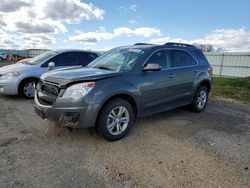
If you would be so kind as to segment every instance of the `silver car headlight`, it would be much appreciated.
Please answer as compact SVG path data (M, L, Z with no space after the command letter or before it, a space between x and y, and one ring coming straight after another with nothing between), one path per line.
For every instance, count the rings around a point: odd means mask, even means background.
M4 80L9 79L16 77L17 77L21 74L19 72L13 71L15 72L10 72L2 75L1 77L0 75L0 80Z
M86 83L81 83L73 85L67 88L62 97L65 98L71 98L75 100L79 99L83 97L89 93L94 87L95 86L95 82L84 82Z

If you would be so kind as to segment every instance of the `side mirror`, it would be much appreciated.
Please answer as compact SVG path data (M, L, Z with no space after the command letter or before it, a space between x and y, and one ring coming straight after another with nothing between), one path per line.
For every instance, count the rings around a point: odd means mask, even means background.
M158 64L152 63L150 63L146 65L143 69L144 72L153 71L160 71L161 70L161 66Z
M55 67L55 63L53 62L49 62L48 65L49 70L50 69L54 67Z

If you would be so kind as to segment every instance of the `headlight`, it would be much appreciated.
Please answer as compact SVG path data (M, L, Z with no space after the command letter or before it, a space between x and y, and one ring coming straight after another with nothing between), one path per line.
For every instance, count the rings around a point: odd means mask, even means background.
M21 74L19 72L13 71L15 72L10 72L2 75L1 77L0 75L0 79L3 80L9 79L15 77L17 77Z
M65 92L62 97L65 98L71 98L77 100L75 99L79 99L83 97L89 93L94 87L95 86L95 82L88 82L84 83L81 83L73 85L67 88Z

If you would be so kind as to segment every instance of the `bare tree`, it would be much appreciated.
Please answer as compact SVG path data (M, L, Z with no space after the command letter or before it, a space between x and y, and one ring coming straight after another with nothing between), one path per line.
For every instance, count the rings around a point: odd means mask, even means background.
M204 52L213 52L214 50L213 46L209 44L193 44L196 46Z

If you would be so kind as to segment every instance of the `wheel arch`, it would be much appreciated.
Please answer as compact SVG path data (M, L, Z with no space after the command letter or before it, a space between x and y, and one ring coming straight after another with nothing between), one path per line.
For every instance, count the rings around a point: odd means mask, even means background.
M100 116L102 110L111 100L119 98L127 101L132 106L134 113L136 119L138 110L137 104L134 98L130 95L126 93L118 93L116 94L115 94L107 98L102 104L98 111L96 118L95 125L98 120Z
M206 87L208 91L209 94L211 90L211 82L208 80L204 80L200 82L197 88L197 89L202 86Z
M39 79L39 78L32 76L28 77L26 77L21 80L18 85L18 95L20 95L20 92L22 83L23 83L28 80L33 80L38 81Z

